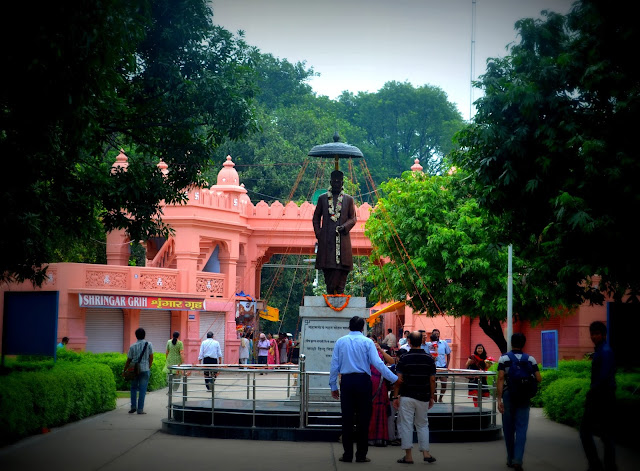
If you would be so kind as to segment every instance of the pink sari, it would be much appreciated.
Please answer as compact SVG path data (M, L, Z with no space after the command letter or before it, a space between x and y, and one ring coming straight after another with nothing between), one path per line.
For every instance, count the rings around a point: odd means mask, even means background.
M382 445L386 447L386 443L389 439L388 432L388 420L390 403L389 398L388 389L383 377L377 369L371 366L372 394L372 413L369 428L368 439L378 446ZM383 355L378 352L381 359L384 361Z
M278 357L278 348L276 340L272 338L272 339L269 340L270 344L267 363L271 365L275 364L279 364Z

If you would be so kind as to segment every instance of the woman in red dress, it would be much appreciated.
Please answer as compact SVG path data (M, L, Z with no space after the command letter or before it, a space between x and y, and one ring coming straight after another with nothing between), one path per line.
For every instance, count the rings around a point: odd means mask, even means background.
M483 345L481 344L477 344L472 355L470 355L467 361L466 366L467 369L486 371L488 367L486 363L487 355ZM469 391L468 395L473 399L474 407L478 407L477 401L478 391L478 378L482 386L482 397L489 397L489 393L488 389L486 376L481 377L468 377L469 381L468 387Z

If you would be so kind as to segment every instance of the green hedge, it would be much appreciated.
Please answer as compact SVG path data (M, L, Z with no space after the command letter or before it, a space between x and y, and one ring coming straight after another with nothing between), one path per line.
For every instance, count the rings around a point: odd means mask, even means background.
M579 425L582 418L586 394L590 386L590 378L586 377L582 378L574 376L569 376L564 378L560 378L554 381L551 387L546 387L543 393L544 411L547 417L554 421L575 427Z
M590 387L591 362L587 360L572 360L570 361L560 361L558 369L554 370L543 370L542 375L543 380L538 395L535 399L535 406L543 406L545 414L551 420L578 428L582 420L586 395ZM616 380L617 385L616 396L616 407L612 412L614 419L614 428L616 442L626 446L636 446L632 439L633 435L622 432L627 424L634 424L640 422L640 370L621 369L616 372Z
M101 363L107 366L111 369L115 380L116 390L122 391L129 390L130 386L129 382L124 380L121 375L126 363L127 355L123 353L104 353L76 352L62 349L58 351L58 360L61 361ZM151 371L150 378L147 390L152 391L166 387L167 383L166 375L162 372L167 356L163 353L154 353L154 361L151 367Z
M591 362L583 360L561 360L558 364L558 368L554 369L541 369L542 381L539 386L537 395L532 399L531 403L533 407L543 407L545 403L544 394L556 380L566 378L590 378L590 374Z
M16 371L0 378L0 443L5 444L39 432L44 428L50 428L78 420L95 414L114 409L116 405L115 381L112 373L108 367L99 364L58 362L55 366L49 369L40 369L36 371Z

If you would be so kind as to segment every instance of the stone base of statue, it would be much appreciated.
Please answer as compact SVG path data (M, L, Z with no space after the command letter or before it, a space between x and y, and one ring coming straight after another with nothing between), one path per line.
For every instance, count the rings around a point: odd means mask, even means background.
M329 374L332 355L335 342L341 337L349 333L349 321L353 316L368 317L368 310L366 306L366 297L349 297L338 295L332 296L328 294L326 298L322 296L304 296L304 304L300 309L301 330L300 353L305 355L305 371L310 372L318 372L308 376L309 401L330 401L340 403L332 398L329 386Z

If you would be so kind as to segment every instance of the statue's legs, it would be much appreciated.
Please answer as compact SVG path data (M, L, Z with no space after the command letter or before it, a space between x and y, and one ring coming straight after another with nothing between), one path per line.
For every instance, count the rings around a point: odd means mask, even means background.
M344 294L344 290L346 285L347 277L350 271L339 269L323 269L324 278L327 286L327 294Z

